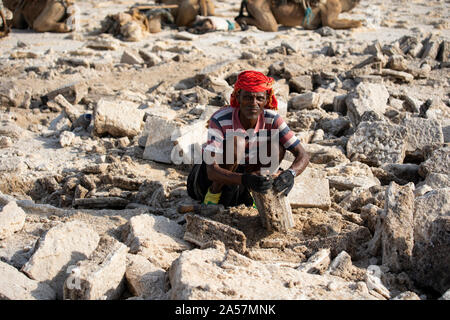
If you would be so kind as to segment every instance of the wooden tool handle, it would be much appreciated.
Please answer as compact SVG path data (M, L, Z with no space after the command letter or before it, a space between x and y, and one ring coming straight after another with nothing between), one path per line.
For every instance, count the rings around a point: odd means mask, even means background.
M178 8L178 5L157 5L153 6L149 5L141 5L137 6L131 7L140 10L158 9L174 9Z
M194 212L195 208L194 209L194 205L182 205L178 207L178 212L181 213Z

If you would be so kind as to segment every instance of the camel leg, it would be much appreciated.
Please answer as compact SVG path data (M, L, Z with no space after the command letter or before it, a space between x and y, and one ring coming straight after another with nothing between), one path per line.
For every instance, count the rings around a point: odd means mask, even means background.
M248 0L246 6L249 16L243 16L243 7L241 7L241 11L238 17L235 19L239 24L244 23L248 25L252 25L263 31L272 32L278 31L278 24L271 10L270 4L270 0Z
M208 14L208 10L206 2L206 0L200 0L199 3L200 8L199 13L202 16L207 16Z
M0 38L5 37L7 36L10 31L10 29L9 27L4 13L3 10L0 9L0 15L2 22L2 26L0 27L4 30L0 30Z
M64 17L65 13L65 8L59 3L53 3L45 8L43 11L36 19L33 23L33 29L38 32L57 32L62 33L71 31L69 27L64 23L56 22Z
M12 23L12 27L14 28L21 29L26 29L28 26L23 14L19 11L13 15Z
M207 15L210 16L214 16L215 14L215 8L213 0L206 0Z
M341 4L339 0L328 0L326 5L322 6L321 9L322 25L330 27L334 29L347 29L360 27L362 25L361 21L356 20L342 19L338 19L339 14L342 12L342 8Z
M199 7L198 3L194 5L194 1L190 0L184 0L179 6L177 10L176 22L177 26L189 26L194 22L198 12L199 8Z

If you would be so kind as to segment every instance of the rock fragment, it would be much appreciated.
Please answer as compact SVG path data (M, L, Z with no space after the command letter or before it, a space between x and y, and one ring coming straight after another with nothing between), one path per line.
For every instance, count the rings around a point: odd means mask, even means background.
M358 187L369 188L376 185L380 185L380 181L375 177L370 169L370 167L363 163L356 161L344 164L338 165L334 167L325 168L327 177L330 187L334 188L338 190L351 190Z
M129 50L125 50L122 55L120 62L123 63L132 65L136 64L140 64L144 63L144 60L137 54L136 54Z
M324 274L325 272L328 268L331 261L330 253L330 249L326 248L328 249L321 249L309 258L307 262L301 264L297 269L297 270L302 271L313 274Z
M72 145L74 141L75 137L75 134L72 132L68 131L64 131L60 134L59 141L61 147L68 147Z
M147 116L146 125L149 129L143 157L145 159L166 163L172 163L172 158L171 154L174 149L174 144L172 141L176 140L180 135L181 124L174 121L165 119L157 116Z
M126 278L129 290L133 295L142 297L149 300L166 300L167 296L165 288L166 272L161 268L156 266L144 257L139 255L127 254Z
M329 187L329 180L325 178L314 177L304 172L299 176L295 178L295 183L293 188L288 195L288 200L292 208L309 207L314 207L323 209L327 209L331 206L331 201Z
M320 96L317 94L313 92L307 92L309 93L299 94L291 98L288 102L288 108L291 110L314 109L320 107Z
M143 214L131 218L126 227L122 237L125 243L130 249L130 253L142 255L155 265L165 269L169 268L171 264L179 255L182 251L190 249L191 245L183 240L184 230L178 223L162 216L156 216L147 214Z
M216 240L218 240L225 244L225 246L233 249L240 253L244 253L247 251L246 244L246 237L244 233L228 225L206 218L195 215L188 214L186 217L186 230L183 239L193 243L201 247L204 247Z
M376 299L372 295L359 290L353 282L347 282L337 277L312 274L290 268L252 260L231 250L218 247L202 250L196 249L183 252L179 258L174 262L169 271L169 277L172 288L169 299L282 299ZM333 282L333 286L328 287L329 282ZM268 287L272 290L263 290Z
M71 221L66 223L62 223L50 229L38 242L37 248L27 263L23 266L22 271L34 280L43 281L48 281L57 294L58 299L61 299L63 295L63 288L64 282L67 276L67 268L80 260L85 259L96 249L100 236L87 225L79 221Z
M402 124L407 128L406 141L406 154L415 157L425 157L426 153L438 148L443 145L444 139L441 126L439 122L431 119L427 119L416 117L406 117Z
M80 261L70 269L71 273L64 283L64 292L63 296L65 300L107 300L118 299L125 288L124 276L126 269L126 257L128 250L126 246L113 238L108 236L103 236L100 240L97 247L91 254L88 259Z
M82 81L78 81L64 86L52 91L41 97L42 102L45 103L48 101L54 100L57 96L61 94L68 102L72 104L76 104L80 102L82 98L86 96L88 92L88 88L86 84Z
M380 267L376 265L371 265L367 267L366 276L366 284L370 294L374 295L375 297L379 297L387 299L391 298L390 297L390 293L388 289L386 288L381 279L382 279L383 272L382 272Z
M414 192L414 185L411 183L405 186L400 186L392 182L386 192L385 216L382 222L382 235L381 239L382 249L382 261L384 265L388 266L391 271L398 272L411 267L412 252L414 244Z
M450 188L439 189L434 190L416 198L414 202L414 241L417 243L429 243L432 235L431 232L431 228L434 221L438 218L444 216L450 216Z
M389 97L389 93L384 85L365 83L360 83L355 89L355 90L346 96L347 113L348 117L355 127L359 124L364 113L369 112L374 112L382 117L387 107L387 102Z
M418 241L414 244L413 255L413 266L410 272L411 277L420 285L429 287L442 294L450 287L450 277L448 271L448 267L450 263L450 258L448 254L450 247L450 217L447 210L446 215L440 216L433 220L429 229L427 230L429 235L429 242L425 242Z
M125 101L118 102L101 98L97 103L94 110L94 127L96 134L100 135L105 134L109 134L115 137L122 137L126 136L131 138L139 134L142 130L144 114L142 110L139 110L137 105L131 102Z
M0 239L4 239L18 231L22 229L25 223L26 215L22 208L19 207L15 201L11 201L3 207L0 211Z
M398 295L393 298L392 300L421 300L419 296L415 293L410 291L405 291Z
M386 163L402 163L404 159L406 150L405 137L407 133L406 128L403 126L381 122L361 122L357 128L353 136L350 137L347 144L347 157L353 161L359 161L374 166L380 166Z
M48 284L27 278L27 276L8 264L0 261L0 300L55 300L56 296L55 292Z
M419 169L419 173L422 177L426 177L428 175L432 173L449 174L450 170L450 146L445 145L440 148L433 151L431 153L424 162L421 163Z
M361 281L365 281L365 273L363 270L353 266L352 261L350 255L346 251L342 251L337 255L331 263L327 271L329 274L340 277L346 280Z
M303 76L298 76L293 78L289 80L289 85L293 90L293 92L296 92L301 93L311 91L313 90L313 86L312 77L307 75L301 75Z

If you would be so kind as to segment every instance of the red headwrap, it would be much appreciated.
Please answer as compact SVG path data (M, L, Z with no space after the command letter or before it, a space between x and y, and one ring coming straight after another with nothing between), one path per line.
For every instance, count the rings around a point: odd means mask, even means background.
M258 92L267 91L268 102L265 108L277 110L277 101L273 92L272 86L274 82L273 78L265 76L262 72L248 70L242 72L238 75L237 80L234 86L234 90L231 96L230 102L231 106L235 108L239 107L239 101L238 97L240 89L250 92Z

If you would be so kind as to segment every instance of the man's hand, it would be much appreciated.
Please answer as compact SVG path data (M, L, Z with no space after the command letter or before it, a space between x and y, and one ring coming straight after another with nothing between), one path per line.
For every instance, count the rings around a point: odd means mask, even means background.
M273 180L271 177L245 173L242 177L242 184L249 189L256 191L256 192L265 193L267 192L267 190L271 189L273 184Z
M280 192L284 191L284 195L287 196L293 187L294 183L294 176L290 171L286 170L279 174L278 176L275 180L273 184L273 187L276 192Z

